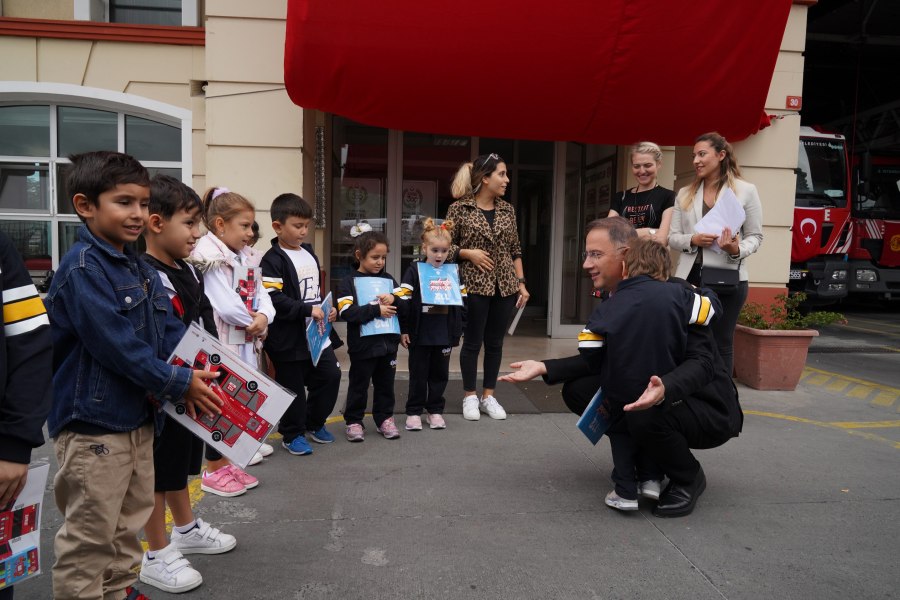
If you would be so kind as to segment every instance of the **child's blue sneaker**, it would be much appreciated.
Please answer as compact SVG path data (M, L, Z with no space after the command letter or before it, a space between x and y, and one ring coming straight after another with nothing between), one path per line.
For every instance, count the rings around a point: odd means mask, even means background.
M313 449L304 436L300 435L289 443L282 441L282 446L290 453L294 455L308 455L313 453Z
M313 441L322 444L326 444L331 443L335 441L335 437L328 431L324 425L318 430L313 432L310 432L310 436Z

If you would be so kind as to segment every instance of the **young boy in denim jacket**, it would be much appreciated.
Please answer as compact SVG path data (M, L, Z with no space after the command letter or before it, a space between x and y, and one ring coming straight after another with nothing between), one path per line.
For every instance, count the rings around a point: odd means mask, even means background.
M121 598L134 599L144 597L132 586L138 576L133 572L143 553L137 535L153 510L153 452L154 422L161 416L150 401L167 402L183 396L191 414L198 410L211 414L218 412L216 395L202 380L216 377L214 373L169 365L165 362L184 332L184 325L172 315L170 302L155 270L139 259L130 245L142 234L148 217L149 177L145 167L128 155L106 151L74 155L66 184L75 209L84 224L78 231L76 243L61 261L45 302L50 319L54 345L53 405L48 420L49 435L54 439L59 468L54 481L55 500L65 519L55 538L56 561L52 573L54 598Z
M274 198L270 210L276 237L262 259L263 284L276 310L276 316L264 346L275 367L275 380L295 393L296 397L279 422L279 432L283 437L282 446L293 455L310 455L313 451L305 436L308 431L312 440L320 444L333 443L334 437L324 425L335 405L339 391L341 371L333 350L343 344L333 328L317 365L313 365L306 337L307 319L333 322L338 314L333 305L329 314L325 314L320 306L322 299L319 262L311 245L305 242L313 215L312 207L297 194L286 193Z

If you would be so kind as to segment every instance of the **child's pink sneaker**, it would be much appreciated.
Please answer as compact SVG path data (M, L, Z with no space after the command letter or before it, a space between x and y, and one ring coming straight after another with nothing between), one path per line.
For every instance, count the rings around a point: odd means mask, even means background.
M241 495L246 493L246 488L235 478L230 469L231 464L210 473L204 472L201 479L201 490L206 492L225 497L232 497Z
M446 429L446 423L441 414L430 414L427 416L427 420L431 429Z
M244 486L244 488L249 490L258 486L259 482L257 478L249 474L234 464L230 464L223 468L229 469L234 479Z
M361 424L353 423L347 425L346 430L346 437L348 441L356 443L364 441L364 430Z
M387 439L396 439L400 437L400 434L393 417L390 417L384 420L381 425L377 427L377 431L383 435Z
M418 431L422 430L422 423L421 416L415 415L407 415L405 422L405 429L408 431Z

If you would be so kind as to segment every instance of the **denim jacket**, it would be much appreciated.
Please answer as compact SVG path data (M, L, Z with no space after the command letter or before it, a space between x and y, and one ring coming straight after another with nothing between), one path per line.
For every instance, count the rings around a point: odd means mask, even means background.
M53 406L48 419L49 435L54 438L71 421L76 420L121 432L137 429L154 415L150 394L160 401L171 401L184 395L190 384L191 372L189 368L171 366L165 362L184 333L184 325L172 314L170 301L156 271L127 247L124 254L93 235L85 225L78 230L77 243L62 259L45 301L50 320L54 346Z

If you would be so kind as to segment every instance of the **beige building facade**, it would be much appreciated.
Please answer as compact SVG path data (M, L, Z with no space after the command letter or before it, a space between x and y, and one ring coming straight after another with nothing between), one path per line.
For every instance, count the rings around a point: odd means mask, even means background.
M272 235L267 206L277 194L292 190L317 203L320 214L313 242L331 281L346 272L348 253L347 223L365 218L383 228L394 243L389 271L397 277L418 248L413 223L419 214L441 216L446 209L450 176L463 159L498 149L513 165L513 195L520 217L529 287L535 297L533 316L546 320L546 334L560 337L577 336L591 306L579 260L583 222L606 211L611 193L633 184L626 148L583 144L458 138L366 127L335 116L294 106L285 92L283 70L286 0L214 0L182 2L179 27L103 22L115 14L115 0L1 0L0 5L0 153L0 169L12 169L29 200L16 200L16 187L5 197L0 188L0 227L26 236L22 249L54 267L71 242L77 219L67 207L61 184L69 152L87 150L100 141L103 149L133 151L151 170L175 174L201 192L209 185L226 186L254 200L264 237ZM758 186L763 205L765 240L759 253L748 260L753 299L762 300L784 290L788 277L800 117L797 111L785 109L787 96L801 96L807 5L793 5L766 102L766 113L779 116L771 126L735 146L745 178ZM666 147L660 184L678 189L692 178L691 147ZM47 144L4 146L3 139L30 139L47 130ZM102 125L105 133L95 136L89 132ZM39 233L23 234L29 226Z

